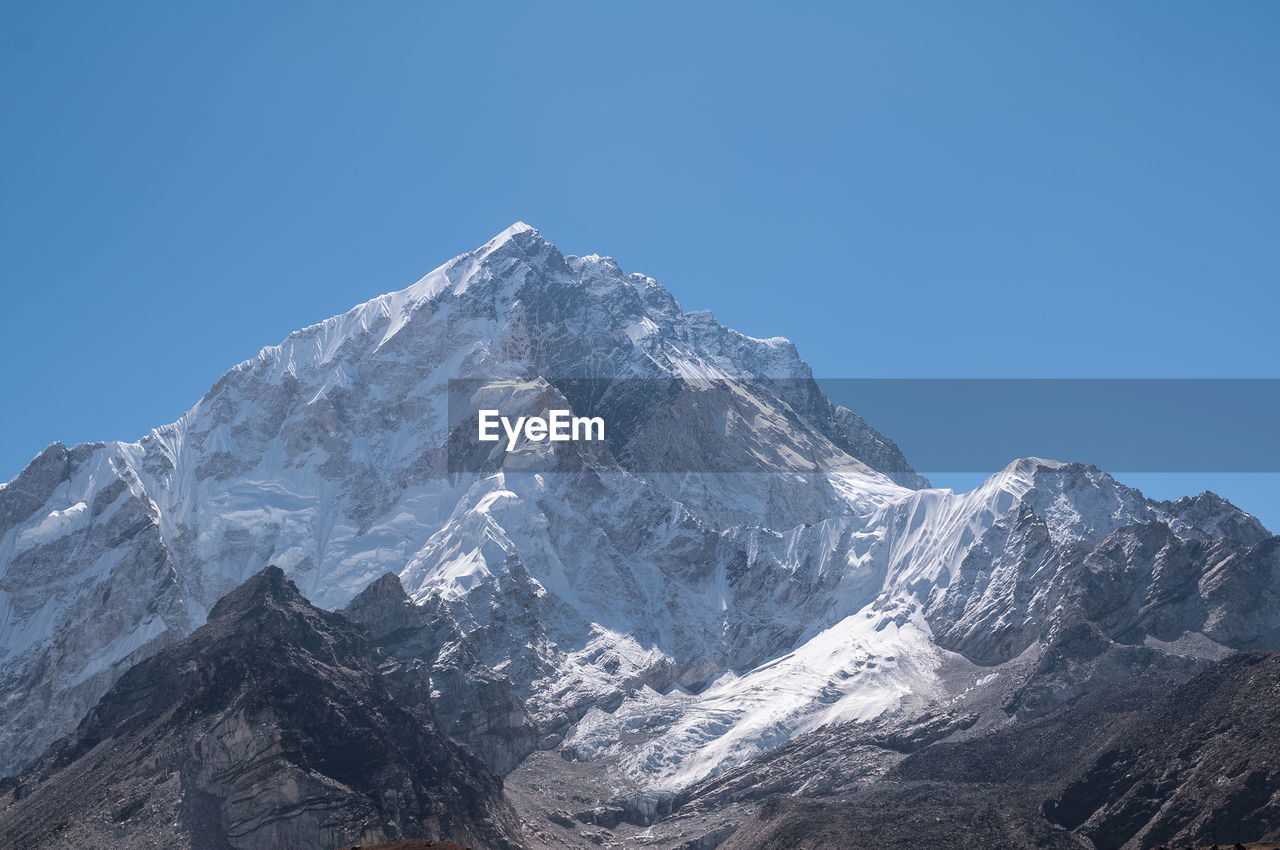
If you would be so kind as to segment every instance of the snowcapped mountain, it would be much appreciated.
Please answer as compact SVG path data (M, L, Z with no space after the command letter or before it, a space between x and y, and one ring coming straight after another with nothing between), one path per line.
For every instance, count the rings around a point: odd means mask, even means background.
M541 377L808 376L808 369L785 339L755 340L719 326L707 312L686 314L662 287L643 275L624 274L610 258L563 256L530 227L518 223L480 248L448 262L407 289L381 297L297 333L227 372L185 416L135 442L49 447L0 492L0 722L0 769L10 771L71 727L128 666L195 629L218 598L269 562L281 565L316 604L337 608L388 570L419 577L409 588L421 597L433 552L503 504L502 476L480 484L447 472L447 381L457 378L537 380ZM780 525L848 509L838 489L825 485L796 488L765 482L745 503L742 488L723 475L698 484L699 510L708 515L770 513ZM918 483L895 446L858 421L836 420L837 411L826 404L825 453L841 454L835 442L874 446L887 474ZM665 512L672 527L693 521L688 510L638 479L613 484L649 516ZM885 476L861 466L872 500L899 489ZM484 536L466 545L477 552ZM676 479L668 487L695 486Z
M401 685L414 678L414 653L426 653L431 686L482 687L503 706L479 727L462 705L445 706L450 731L505 771L536 746L609 767L621 782L667 794L822 725L898 714L1016 678L1022 710L1053 704L1080 688L1123 674L1114 647L1209 659L1232 649L1277 645L1280 568L1258 521L1213 496L1156 504L1089 466L1019 460L969 494L929 489L889 439L823 396L791 342L738 335L705 312L686 313L660 284L600 256L564 256L529 226L518 224L416 283L297 333L227 372L185 416L136 442L49 447L0 494L0 772L12 772L73 726L129 666L194 631L219 597L270 562L278 565L317 606L350 609L390 653ZM574 380L604 382L604 403L621 424L607 445L532 443L483 455L465 472L452 464L450 395L461 378L479 386L470 402L499 399L504 410L581 406ZM1085 627L1100 648L1060 676L1049 649ZM714 394L717 415L692 415ZM496 717L509 726L497 739L487 730ZM405 617L404 596L421 606Z

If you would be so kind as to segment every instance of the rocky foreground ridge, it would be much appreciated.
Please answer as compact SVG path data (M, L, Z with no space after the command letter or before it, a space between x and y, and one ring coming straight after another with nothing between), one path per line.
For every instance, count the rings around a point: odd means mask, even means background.
M515 815L503 798L501 780L437 729L429 713L414 713L393 699L376 668L375 657L360 628L338 615L312 607L278 568L269 567L220 600L198 631L128 670L70 734L0 788L0 830L6 846L52 848L96 847L300 850L407 837L455 840L488 848L516 847L519 831Z
M217 603L206 626L127 672L80 724L19 776L0 783L0 831L17 847L310 848L413 840L454 841L477 848L601 845L740 848L919 847L922 843L1114 850L1231 842L1280 836L1280 652L1245 652L1208 665L1144 669L1036 717L990 727L983 717L992 707L989 692L976 692L945 708L814 731L670 798L659 819L626 805L560 809L554 801L573 797L573 780L540 794L541 811L523 811L523 826L497 778L467 747L453 742L435 725L438 704L467 738L499 735L503 718L522 731L526 716L456 713L457 695L432 691L430 662L407 678L402 660L368 638L398 633L397 649L418 630L394 577L381 580L358 603L367 625L310 606L278 569L271 566ZM508 694L491 701L482 681L469 704L477 710L510 707ZM555 756L567 778L574 764ZM458 681L449 661L443 680Z

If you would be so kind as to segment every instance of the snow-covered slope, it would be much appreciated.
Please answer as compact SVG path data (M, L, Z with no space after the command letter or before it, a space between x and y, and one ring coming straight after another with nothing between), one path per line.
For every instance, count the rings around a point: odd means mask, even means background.
M405 288L299 332L229 371L182 419L135 442L49 448L0 493L0 772L10 772L71 726L129 665L195 630L216 598L269 563L278 564L318 606L340 607L386 572L396 573L409 597L440 614L488 683L507 676L537 727L540 743L578 759L606 758L635 783L674 789L819 725L903 711L972 686L987 670L1046 644L1072 610L1109 624L1109 639L1178 641L1191 632L1219 647L1272 639L1276 575L1252 550L1268 537L1256 521L1213 496L1171 504L1149 502L1091 467L1020 460L968 495L928 489L889 440L824 397L789 341L752 339L722 327L707 312L687 313L652 278L624 272L609 258L564 256L529 226L518 224ZM579 405L573 379L602 379L609 388L601 398L621 430L605 445L539 443L482 455L463 473L450 453L452 380L475 379L477 398L501 394L503 410Z
M969 494L932 490L910 491L864 515L837 517L782 533L743 526L721 532L716 570L704 585L718 594L704 610L720 609L717 635L702 635L689 665L718 648L724 660L707 686L675 676L630 691L619 707L595 707L571 731L563 749L571 759L615 758L624 774L639 784L674 790L748 759L795 736L823 726L905 712L985 688L1023 687L1023 703L1040 711L1127 674L1130 668L1095 664L1111 646L1165 647L1170 655L1211 658L1232 648L1280 647L1280 563L1274 540L1255 520L1212 494L1173 503L1152 502L1093 467L1027 458L1013 463ZM1025 667L1081 623L1098 634L1076 670L1064 675L1046 660L1028 682Z
M581 377L669 378L674 376L808 378L808 369L785 339L756 340L723 328L706 312L685 314L665 289L644 275L624 274L610 258L563 256L530 227L518 223L479 248L446 263L409 288L380 297L297 333L227 372L185 416L135 442L50 447L0 493L0 771L11 770L73 724L127 666L198 627L215 599L270 562L281 565L315 603L337 608L386 571L421 570L444 537L432 537L452 522L465 523L471 498L482 515L503 501L500 484L448 473L446 456L448 380L458 378L530 380ZM756 476L763 486L748 489L724 475L693 483L675 475L668 488L697 487L681 508L639 480L617 485L634 500L649 499L676 524L693 521L684 514L761 519L781 526L847 509L841 493L820 481L797 487L776 476ZM817 432L796 436L836 457L845 445L874 443L886 476L844 455L877 499L901 489L889 479L921 484L891 443L866 427L856 432L837 421L837 411L822 399Z

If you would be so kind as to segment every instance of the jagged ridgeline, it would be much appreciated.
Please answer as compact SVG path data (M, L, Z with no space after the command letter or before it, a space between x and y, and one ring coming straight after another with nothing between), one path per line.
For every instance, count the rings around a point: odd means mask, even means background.
M312 607L277 567L269 567L227 595L211 610L207 625L128 670L70 735L60 740L15 780L7 780L0 801L0 831L13 847L326 847L412 837L447 837L487 847L513 847L519 832L516 815L502 797L500 780L437 728L430 714L414 713L391 697L362 629L344 617Z
M659 846L774 840L766 829L737 832L775 793L844 795L847 783L908 782L894 771L905 755L1029 728L1109 694L1108 704L1137 710L1232 652L1280 648L1280 562L1276 539L1252 517L1212 494L1156 503L1089 465L1019 459L968 494L930 489L889 439L824 396L790 341L746 337L678 304L659 283L602 257L566 255L521 223L409 286L301 331L227 372L185 416L135 442L48 447L0 495L0 773L20 774L10 805L61 807L60 791L90 755L144 727L170 744L144 768L164 764L202 790L155 798L155 824L200 806L234 846L317 846L365 823L375 836L451 837L562 848L646 836ZM227 799L261 794L172 755L213 728L153 725L162 705L193 705L191 671L159 676L165 659L207 657L219 615L272 563L319 609L306 616L363 647L325 660L361 680L343 687L382 719L350 717L374 749L410 733L378 723L414 721L442 771L427 776L387 755L389 791L296 756L298 800L324 785L334 796L290 833L227 814ZM1103 842L1097 823L1141 837L1148 809L1135 805L1132 824L1068 788L1045 786L999 843ZM559 408L606 418L603 442L468 442L478 408L519 416ZM308 754L306 715L248 718L228 701L243 731ZM117 836L134 836L133 796L108 813L105 800L141 776L123 766L86 795ZM302 692L326 680L303 640L306 678L279 671ZM957 812L993 799L982 788L947 786ZM145 705L114 711L141 676L157 686ZM832 764L797 757L819 739ZM507 825L508 802L526 823L522 838ZM1275 790L1277 777L1265 772L1249 787ZM1250 835L1273 828L1264 805ZM785 773L762 783L764 763Z

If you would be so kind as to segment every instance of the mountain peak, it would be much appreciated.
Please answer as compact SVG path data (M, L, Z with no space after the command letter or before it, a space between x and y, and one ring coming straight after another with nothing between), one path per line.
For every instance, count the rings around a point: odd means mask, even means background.
M295 584L287 578L282 570L274 565L268 565L218 601L211 610L208 617L210 621L232 617L240 617L256 608L262 603L273 603L280 607L298 603L305 604L305 600Z
M537 229L523 221L518 220L494 237L494 240L508 238L517 234L528 232L538 233Z
M508 245L513 245L527 250L531 247L549 244L537 229L522 221L517 221L496 235L477 250L476 255L484 257Z
M397 574L390 571L370 584L361 592L354 597L341 613L364 627L375 640L399 630L420 624L422 616L406 592Z

